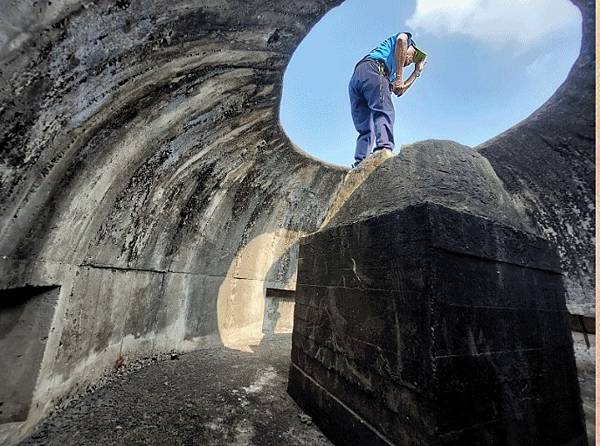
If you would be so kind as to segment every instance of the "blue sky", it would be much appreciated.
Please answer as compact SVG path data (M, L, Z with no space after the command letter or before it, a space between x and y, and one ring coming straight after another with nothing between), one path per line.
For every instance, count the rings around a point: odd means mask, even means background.
M353 160L356 132L352 124L347 88L355 63L387 37L401 31L411 31L417 45L428 54L428 64L423 74L402 97L393 99L396 112L394 131L397 147L424 139L450 139L473 147L500 133L525 118L545 102L565 79L579 52L581 36L581 15L569 0L346 0L342 5L332 10L314 27L295 52L285 73L280 118L284 129L292 141L303 150L324 161L348 166ZM404 79L413 71L411 66L405 69Z

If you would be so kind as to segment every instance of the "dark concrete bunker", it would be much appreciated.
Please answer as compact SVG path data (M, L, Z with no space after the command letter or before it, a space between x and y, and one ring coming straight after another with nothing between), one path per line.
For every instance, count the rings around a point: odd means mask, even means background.
M556 248L541 239L510 227L434 204L412 206L351 224L328 228L301 241L289 393L337 445L458 445L485 444L520 445L587 445L571 336Z

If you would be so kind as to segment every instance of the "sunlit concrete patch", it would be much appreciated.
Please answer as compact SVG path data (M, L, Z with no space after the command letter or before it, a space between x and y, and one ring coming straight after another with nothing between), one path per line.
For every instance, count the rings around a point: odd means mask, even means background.
M277 230L271 233L265 233L253 239L239 251L231 265L219 290L217 308L217 318L219 326L219 334L224 345L230 347L244 348L253 343L259 343L264 335L263 329L264 323L267 285L272 282L284 289L294 289L296 273L295 268L289 270L287 276L273 276L272 270L282 256L292 248L297 255L297 249L294 245L303 233L294 231ZM292 315L287 311L282 319L291 319ZM291 306L282 306L281 310L292 310Z
M346 202L359 186L386 160L393 156L392 152L388 150L380 150L367 157L364 161L360 163L358 167L349 171L346 175L334 200L330 207L321 227L322 228L328 225L332 219L340 210Z

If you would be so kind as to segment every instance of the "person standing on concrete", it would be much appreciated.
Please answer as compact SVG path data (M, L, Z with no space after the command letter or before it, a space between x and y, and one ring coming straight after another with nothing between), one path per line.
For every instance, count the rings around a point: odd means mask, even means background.
M354 125L359 134L356 145L355 156L355 163L351 166L356 168L369 153L374 142L374 151L386 149L393 152L394 146L393 127L395 114L390 92L401 97L420 75L426 64L426 54L417 48L410 32L402 32L388 38L374 49L357 64L349 84L349 92L351 104L351 112ZM413 73L403 81L403 68L414 62L415 66Z

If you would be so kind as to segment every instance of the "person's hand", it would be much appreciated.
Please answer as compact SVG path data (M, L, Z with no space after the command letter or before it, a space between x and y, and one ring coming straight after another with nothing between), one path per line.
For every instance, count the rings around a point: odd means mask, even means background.
M416 70L420 73L423 71L427 63L427 60L425 59L420 62L416 64Z
M392 92L397 96L402 96L408 87L404 85L404 82L400 80L396 80L393 85Z

